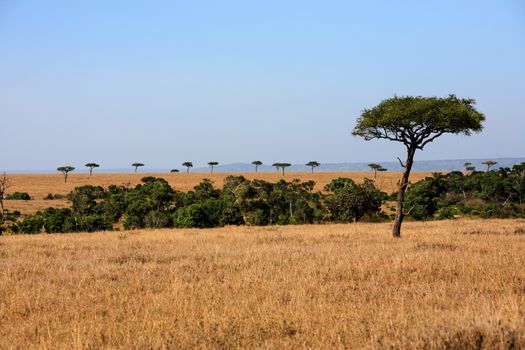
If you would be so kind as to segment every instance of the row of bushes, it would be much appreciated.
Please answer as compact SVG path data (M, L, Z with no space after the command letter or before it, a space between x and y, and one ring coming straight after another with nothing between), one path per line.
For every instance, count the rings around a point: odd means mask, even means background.
M67 196L73 205L68 209L49 208L19 220L11 225L11 231L17 233L37 233L43 230L49 233L86 231L111 230L116 222L121 222L126 229L177 227L181 228L196 227L200 228L230 225L273 225L300 224L330 222L350 222L362 220L380 220L386 218L381 213L381 205L386 195L375 187L372 181L367 180L362 184L356 184L352 179L342 178L333 180L325 189L328 193L314 192L314 181L301 182L297 179L290 182L282 180L273 184L259 179L251 181L241 176L230 176L226 178L222 189L215 188L210 180L204 180L188 192L175 191L163 178L148 177L142 178L142 183L133 188L118 186L110 186L106 189L99 186L84 186L76 188Z
M395 193L389 197L377 189L372 180L365 180L363 184L356 184L353 180L346 178L335 179L324 188L325 192L314 192L314 181L301 182L297 180L272 183L261 180L250 181L241 176L229 176L221 189L215 188L210 180L204 180L188 192L175 191L163 178L144 177L142 183L133 188L112 185L106 189L99 186L84 186L75 188L67 197L73 203L69 209L49 208L21 219L17 215L5 216L13 222L9 227L14 233L65 232L112 230L116 223L121 223L125 229L177 227L182 228L196 227L203 228L230 225L275 225L369 221L385 220L389 217L380 210L384 202L395 198ZM448 174L435 174L410 186L407 192L405 206L411 218L416 220L439 219L448 219L460 216L499 217L525 217L524 201L525 187L525 164L520 164L511 169L505 168L489 172L475 172L467 176L460 172L452 172Z
M462 172L452 172L445 175L437 174L418 182L411 186L407 192L405 206L410 212L410 216L418 221L431 218L442 219L448 219L460 216L478 216L483 218L496 217L502 218L517 217L525 217L525 164L515 165L512 169L502 168L496 171L484 172L475 172L468 176L464 176Z

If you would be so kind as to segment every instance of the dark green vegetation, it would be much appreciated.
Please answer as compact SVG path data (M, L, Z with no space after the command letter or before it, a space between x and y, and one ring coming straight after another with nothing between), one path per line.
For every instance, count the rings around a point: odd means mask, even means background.
M37 233L43 230L49 233L112 230L115 224L120 223L126 229L177 227L196 227L200 228L230 225L273 225L304 224L330 222L353 222L366 219L376 221L388 218L381 211L381 204L386 198L386 194L378 190L371 180L359 185L350 179L341 178L333 180L326 188L327 193L313 192L315 183L311 181L303 182L296 180L289 182L281 180L273 184L262 180L250 181L241 176L229 176L225 181L222 189L215 188L210 180L204 180L195 187L193 191L183 192L173 190L164 179L152 177L143 178L142 183L133 188L112 185L106 189L99 186L86 186L78 187L67 196L72 205L66 209L50 208L14 221L10 226L11 231L17 233Z
M164 179L152 177L144 177L141 184L133 188L111 185L107 189L99 186L86 186L78 187L67 195L72 207L67 209L48 208L33 215L21 217L19 213L6 213L4 221L12 223L3 227L15 233L38 233L44 231L49 233L112 230L117 223L127 229L182 227L206 228L230 225L274 225L328 223L347 223L361 221L381 221L394 218L381 211L382 204L388 204L389 199L396 200L397 192L389 197L376 188L373 181L368 179L361 185L348 178L336 178L327 185L324 192L313 192L314 182L287 181L283 180L273 183L260 180L248 180L242 176L229 176L221 189L215 188L210 180L204 180L188 192L174 191ZM487 172L475 172L466 176L460 172L452 172L448 174L435 174L410 186L406 194L407 215L413 220L448 219L469 216L508 218L525 218L525 162L514 167Z
M30 200L31 198L29 194L25 192L13 192L15 193L8 194L6 198L6 199L11 200Z
M483 128L482 124L486 117L474 108L475 100L471 99L460 99L453 95L446 98L413 96L389 98L372 108L364 110L359 118L353 131L353 135L362 137L368 141L374 139L383 139L404 143L407 153L405 164L398 158L401 165L405 170L399 183L396 208L396 216L393 227L392 233L394 237L401 237L401 226L404 218L407 214L404 210L405 193L409 183L409 178L416 151L421 150L427 145L444 134L460 134L469 135L473 132L480 132Z
M405 203L411 217L418 220L433 218L440 219L448 219L460 216L479 216L483 218L495 217L500 218L525 217L525 162L512 168L502 168L497 171L483 172L475 172L467 176L460 172L452 172L446 175L436 174L432 177L427 178L416 183L409 188L406 195Z

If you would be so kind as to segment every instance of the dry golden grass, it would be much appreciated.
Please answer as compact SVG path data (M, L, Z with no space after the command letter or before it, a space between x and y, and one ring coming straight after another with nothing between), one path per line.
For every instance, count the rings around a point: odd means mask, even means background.
M251 180L258 179L275 182L283 178L282 173L217 173L213 174L201 173L155 173L121 174L95 174L90 178L88 174L70 174L66 184L61 174L12 174L8 175L11 185L9 193L18 191L29 193L34 200L28 201L5 201L6 210L18 210L24 213L32 213L50 206L59 207L67 207L69 203L65 200L44 201L43 198L49 193L65 195L76 187L84 185L98 185L106 187L112 185L136 186L144 176L154 176L161 177L168 181L175 190L188 191L205 178L211 179L217 186L221 187L225 178L229 175L242 175ZM368 172L353 172L349 173L339 172L320 172L316 173L300 172L285 173L284 179L290 181L297 178L303 181L314 180L316 184L316 190L321 190L333 179L339 177L349 177L358 182L362 182L364 178L373 178L373 174ZM395 191L397 182L400 177L400 173L394 172L379 173L376 182L378 187L389 193ZM410 181L415 182L432 174L427 172L412 173Z
M390 224L319 225L276 227L233 227L205 230L162 230L83 234L23 236L0 236L0 348L291 348L373 348L524 349L525 343L525 220L462 220L439 222L406 222L403 239L395 240L389 237Z

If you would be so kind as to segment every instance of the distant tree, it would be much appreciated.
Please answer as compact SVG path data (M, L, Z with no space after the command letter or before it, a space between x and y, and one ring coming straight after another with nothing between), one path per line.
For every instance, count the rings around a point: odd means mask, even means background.
M211 170L211 174L213 174L214 165L215 166L219 164L220 163L215 161L211 161L209 162L208 163L209 167L210 165Z
M187 173L189 173L189 170L192 166L193 168L193 166L192 162L186 162L182 163L182 167L183 166L187 168Z
M91 178L92 174L93 168L98 168L99 166L99 164L95 163L88 163L84 165L89 168L90 176Z
M488 160L483 162L482 163L482 164L487 166L487 172L490 171L490 168L495 165L499 163L497 162L492 160Z
M67 183L67 181L68 173L76 169L74 168L76 167L68 166L57 167L57 171L62 172L64 175L65 183Z
M261 161L257 160L255 161L254 161L250 164L255 165L255 172L258 172L258 167L263 164Z
M311 167L311 171L312 173L314 172L314 168L320 166L320 163L316 161L310 161L304 165Z
M170 173L177 173L180 171L177 169L172 169L171 168Z
M475 100L471 99L460 99L450 94L447 98L412 96L390 98L383 101L371 109L365 109L359 118L353 131L353 135L362 137L368 141L374 139L384 139L404 143L407 153L405 164L398 158L404 170L398 189L396 211L396 216L392 231L393 237L401 237L401 225L406 214L403 210L405 194L408 185L415 154L418 149L422 151L425 146L444 134L460 134L469 135L473 132L478 132L482 130L482 123L485 119L484 115L474 108Z
M472 173L476 170L476 167L471 165L466 167L466 171Z
M374 177L375 179L377 175L377 171L383 167L379 164L372 163L367 165L369 166L367 167L370 167L374 173Z
M466 168L468 168L473 165L472 164L471 162L465 162L464 165L466 171L468 172L468 169Z
M286 168L291 166L291 164L289 163L275 163L271 165L275 167L276 167L277 170L281 169L282 170L282 174L284 177L285 169Z
M142 167L145 165L142 163L132 163L131 166L135 168L135 173L137 173L137 169L140 167Z
M1 178L0 176L0 219L1 217L0 225L0 227L4 219L4 207L3 202L5 198L6 194L7 191L10 186L10 182L5 172L4 172L2 176ZM1 232L1 226L0 228L0 234Z

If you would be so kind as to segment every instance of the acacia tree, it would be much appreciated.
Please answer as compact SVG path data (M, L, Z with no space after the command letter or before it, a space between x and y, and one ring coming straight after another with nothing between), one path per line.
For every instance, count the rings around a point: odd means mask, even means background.
M3 223L4 215L4 207L3 203L7 191L10 186L10 183L8 177L7 178L5 171L0 179L0 220L1 218L0 227L0 234L1 232L1 224Z
M177 173L180 171L177 169L172 169L171 168L170 173Z
M189 173L189 170L192 166L193 168L193 166L192 162L186 162L182 163L182 167L183 166L187 168L187 173Z
M57 171L61 172L65 175L64 176L65 183L67 183L67 181L68 173L76 169L74 168L76 167L68 166L57 167Z
M471 173L472 174L476 169L476 167L471 165L466 167L466 171Z
M255 161L254 161L250 164L255 165L255 172L258 172L258 167L263 164L261 161L257 160Z
M472 163L470 162L466 162L464 163L465 171L469 172L467 171L469 171L468 168L472 166Z
M488 160L481 163L482 164L487 166L487 172L490 171L490 168L495 165L499 163L497 162L492 160Z
M84 165L89 168L90 178L92 175L93 168L98 168L99 166L99 164L95 163L88 163Z
M304 165L311 167L311 171L312 173L314 172L314 168L320 166L320 163L316 161L310 161Z
M208 163L209 167L210 165L211 170L211 174L213 174L214 165L215 166L219 164L220 163L215 161L211 161L209 162Z
M374 180L377 176L377 171L380 171L378 170L383 168L382 167L380 164L372 163L367 165L369 166L367 167L370 167L374 173Z
M275 163L271 165L275 167L276 167L277 170L282 169L282 174L284 177L285 169L286 168L291 166L291 164L289 163Z
M145 165L142 163L132 163L131 166L135 168L134 171L136 173L137 173L137 169L140 167L142 167Z
M396 211L396 216L393 227L392 233L394 237L401 237L401 225L406 214L403 210L405 192L409 183L409 178L413 163L416 150L423 150L426 145L432 142L444 134L460 134L469 135L473 132L480 132L483 128L482 124L485 119L484 115L476 110L474 99L461 99L452 94L445 98L416 96L396 97L384 100L373 108L363 110L352 133L353 135L362 137L367 141L374 139L384 139L402 143L406 148L406 159L404 163L398 158L401 165L404 169L398 188Z

